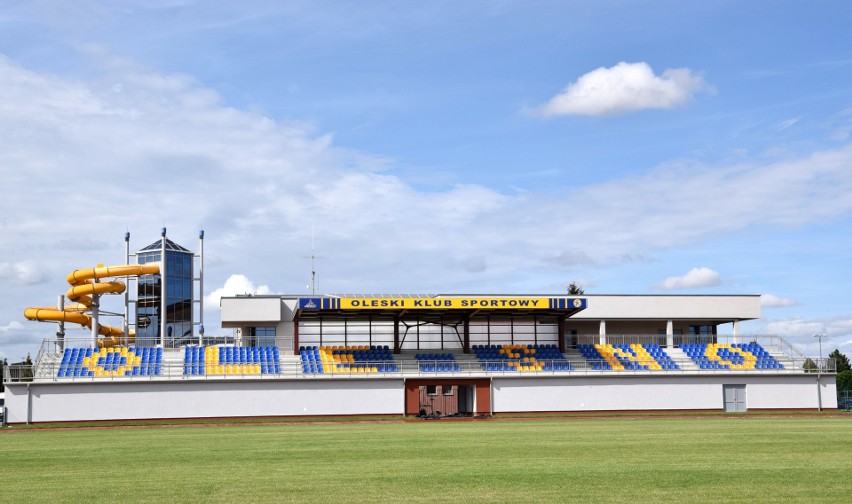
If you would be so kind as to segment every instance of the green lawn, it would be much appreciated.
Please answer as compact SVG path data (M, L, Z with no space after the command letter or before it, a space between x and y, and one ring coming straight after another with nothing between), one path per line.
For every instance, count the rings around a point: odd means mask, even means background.
M364 502L486 502L490 503L563 502L842 502L848 499L852 478L852 417L807 416L788 418L745 416L733 418L693 418L498 420L469 422L425 421L402 423L293 423L215 427L161 427L79 430L25 430L0 432L1 473L0 498L4 502L198 502L248 503L255 502L357 503Z

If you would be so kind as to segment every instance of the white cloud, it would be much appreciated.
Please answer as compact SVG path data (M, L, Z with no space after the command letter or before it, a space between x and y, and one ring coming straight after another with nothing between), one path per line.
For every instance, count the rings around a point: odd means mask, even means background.
M800 118L796 117L798 118L793 118L782 121L777 124L776 128L779 132L790 128L799 122Z
M8 280L14 283L28 285L41 283L45 278L45 272L34 260L25 260L14 263L0 263L0 279Z
M669 109L685 104L698 92L710 90L702 77L685 68L667 69L659 76L655 75L651 67L645 62L631 63L621 62L610 68L601 67L583 75L538 109L540 113L547 116L558 115L606 115L617 114L644 109Z
M205 296L205 310L211 309L218 311L220 307L220 301L222 297L229 297L239 295L264 295L273 293L267 285L256 286L253 282L244 275L240 274L233 274L228 277L223 286L212 291L209 295Z
M84 81L33 72L0 56L0 96L15 97L0 101L0 129L15 135L0 135L0 199L5 279L34 282L40 277L30 269L11 266L35 259L63 274L48 278L43 292L0 289L0 321L21 318L20 307L55 304L56 294L65 290L64 272L101 263L116 264L124 259L122 235L130 229L135 249L156 239L163 224L173 240L192 249L197 228L207 231L205 286L224 286L204 298L213 313L204 319L210 333L215 329L218 301L230 281L229 295L265 291L247 279L280 286L286 292L301 292L310 280L311 227L315 228L320 284L322 292L441 292L450 289L489 292L556 286L558 292L583 269L600 268L669 249L746 229L797 226L852 215L852 145L769 162L716 166L676 162L595 184L554 186L541 190L506 194L480 183L424 190L397 175L386 159L336 148L329 135L317 134L312 128L223 105L215 94L190 78L150 75L126 65L100 79ZM714 277L695 273L671 280L672 288L703 285ZM246 280L235 287L234 270L240 271Z
M782 320L771 321L766 324L766 332L790 337L803 336L810 337L815 334L823 334L831 338L840 338L852 336L852 317L846 316L819 318L811 320L795 317Z
M822 353L824 357L836 348L845 353L851 350L850 346L852 333L852 317L846 316L840 316L809 320L799 317L780 320L770 321L765 325L764 332L783 337L806 355L814 357L819 355L820 341L813 336L818 334L826 336L822 340Z
M23 329L23 325L17 321L12 321L4 326L0 326L0 333L8 333L14 331L19 331Z
M825 322L816 320L807 320L796 318L788 319L770 322L766 326L766 331L771 334L776 334L785 337L800 337L804 335L825 334L827 330L827 326Z
M721 284L720 274L712 269L705 267L700 267L692 269L683 276L677 276L669 277L660 283L659 287L665 290L669 290L695 288L715 286Z
M761 297L761 306L769 308L780 307L784 307L793 306L797 304L795 300L788 298L782 298L778 296L771 294L762 294Z

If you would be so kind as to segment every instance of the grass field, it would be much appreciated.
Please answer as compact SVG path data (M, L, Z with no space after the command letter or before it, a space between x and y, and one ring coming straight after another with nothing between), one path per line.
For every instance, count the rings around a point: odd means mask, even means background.
M11 503L149 502L240 503L267 502L337 503L388 502L518 503L535 502L833 502L845 502L852 490L852 417L745 417L695 418L497 420L468 422L436 421L372 423L347 422L188 427L156 427L82 430L32 430L0 432L1 473L0 500Z

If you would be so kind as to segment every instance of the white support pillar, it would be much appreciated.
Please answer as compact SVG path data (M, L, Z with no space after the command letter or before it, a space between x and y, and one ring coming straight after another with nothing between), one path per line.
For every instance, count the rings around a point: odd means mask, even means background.
M127 345L129 341L129 320L130 316L129 303L130 290L131 290L130 276L129 275L125 277L126 286L124 294L124 316L122 328L124 344ZM130 246L129 242L130 236L130 232L125 232L125 264L130 265Z
M673 326L673 321L668 319L666 327L666 344L667 348L673 348L674 346L673 335L674 337Z
M606 321L604 320L600 320L599 329L599 341L602 345L606 344Z
M65 334L64 325L64 320L60 319L58 323L58 330L56 334L57 338L57 345L59 351L64 351L64 338ZM64 312L64 303L65 295L59 295L58 297L57 308L59 312Z
M97 345L99 330L99 301L100 295L96 294L92 294L91 315L91 330L92 348L97 349L98 345Z
M732 323L732 335L733 343L740 343L740 321L735 319Z

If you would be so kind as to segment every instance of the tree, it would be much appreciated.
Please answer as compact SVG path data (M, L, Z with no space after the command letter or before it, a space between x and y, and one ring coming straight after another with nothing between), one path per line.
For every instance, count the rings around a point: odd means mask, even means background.
M585 290L574 281L572 281L569 285L567 289L569 295L583 295Z
M828 359L834 359L836 363L836 371L838 374L844 371L847 371L851 369L849 358L845 355L838 350L840 349L836 349L828 355Z
M847 369L837 374L836 379L836 387L838 392L843 391L852 392L852 370Z
M814 373L812 372L817 372L817 365L811 358L807 358L804 363L803 366L804 371Z
M20 366L20 373L18 377L16 377L16 381L33 381L33 365L31 357L29 353L28 353L25 360L19 363L15 363L15 366Z
M5 375L4 370L5 372L5 368L8 364L7 360L5 358L1 360L0 361L0 392L4 392L4 387L3 383Z

